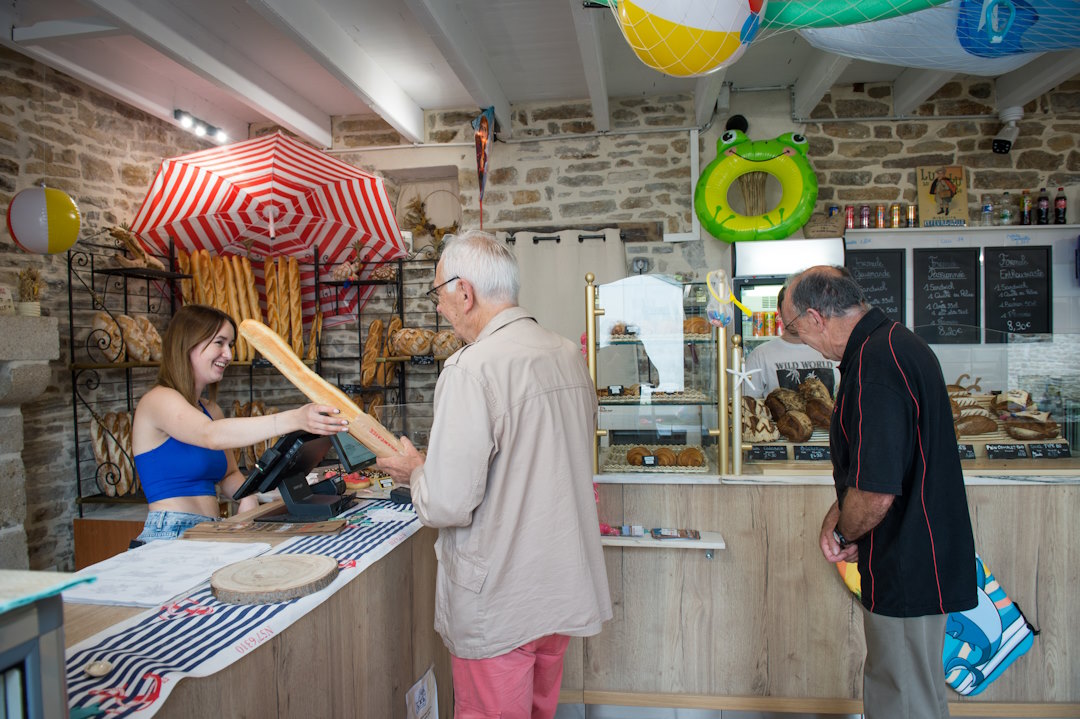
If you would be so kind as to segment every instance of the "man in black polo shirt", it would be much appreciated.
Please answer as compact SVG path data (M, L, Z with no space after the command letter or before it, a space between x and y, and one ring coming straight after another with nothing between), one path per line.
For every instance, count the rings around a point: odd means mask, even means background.
M937 358L923 340L867 303L860 287L843 268L816 266L792 279L781 310L785 327L795 326L802 340L829 359L840 360L841 379L829 435L837 500L826 514L818 542L827 561L857 561L860 574L867 651L863 687L864 712L868 719L919 719L948 716L942 658L946 614L973 608L977 603L973 537L947 391Z

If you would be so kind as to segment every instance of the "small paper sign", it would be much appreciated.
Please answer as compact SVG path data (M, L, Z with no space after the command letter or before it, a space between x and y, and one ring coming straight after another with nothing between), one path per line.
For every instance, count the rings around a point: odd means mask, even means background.
M430 666L421 679L408 690L406 697L407 719L436 719L439 715L437 693L437 685L433 666Z
M976 458L973 444L958 444L958 452L961 460L972 460Z
M433 365L435 361L434 356L430 355L423 356L412 356L410 359L411 364L415 366L422 366Z

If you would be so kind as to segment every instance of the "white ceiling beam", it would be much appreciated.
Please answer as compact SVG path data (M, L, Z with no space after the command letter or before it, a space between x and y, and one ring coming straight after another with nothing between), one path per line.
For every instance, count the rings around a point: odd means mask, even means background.
M232 93L239 101L273 121L321 147L331 147L330 116L286 86L244 55L233 49L227 38L218 37L212 29L200 24L169 3L160 0L85 0L126 27L143 42L216 85Z
M950 71L926 70L907 68L901 72L893 84L893 116L904 117L909 116L914 110L952 78L956 74Z
M510 104L499 84L485 54L483 39L474 34L460 9L459 3L442 0L404 0L407 6L431 38L474 101L482 108L493 107L499 130L499 138L508 139L512 136L512 128Z
M582 0L569 0L576 35L592 107L595 131L604 132L610 131L610 119L608 93L598 23L597 11L583 8Z
M294 39L329 72L359 95L375 112L411 143L422 143L424 139L424 111L363 48L343 28L318 2L299 3L294 0L248 0L248 4L281 30Z
M32 44L48 40L67 39L84 39L122 34L121 30L114 24L105 22L94 18L45 21L22 27L12 27L11 32L13 41L18 44Z
M797 122L806 121L812 111L831 88L851 62L851 58L816 50L812 55L809 63L799 74L794 87L792 106L792 119Z
M698 128L702 128L712 119L717 102L723 88L723 84L726 76L726 67L701 77L696 81L694 89L695 119L695 124Z
M1018 69L996 78L997 109L1024 105L1080 73L1080 49L1064 52L1048 53Z

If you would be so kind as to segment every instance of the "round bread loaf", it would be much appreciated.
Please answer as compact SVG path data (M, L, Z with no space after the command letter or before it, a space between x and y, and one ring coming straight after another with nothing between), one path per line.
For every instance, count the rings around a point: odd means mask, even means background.
M702 450L697 447L687 447L681 450L677 456L677 464L680 466L705 466L705 456Z
M441 330L434 335L431 342L431 349L433 354L438 357L448 357L462 347L463 343L451 328L446 330Z
M831 402L832 398L828 389L818 377L814 376L810 376L805 379L799 384L798 389L799 394L805 399L818 398L826 400Z
M643 446L636 446L629 450L626 455L627 463L634 466L640 466L643 462L642 458L645 456L650 454L650 450Z
M654 450L653 455L656 457L658 466L677 466L677 456L675 452L669 448L665 447L661 447Z
M776 424L780 433L793 442L805 442L811 437L813 429L813 425L810 419L804 412L797 410L789 410L777 420Z
M778 420L787 412L793 410L801 412L805 412L805 400L799 393L793 390L785 388L777 388L770 392L766 398L765 402L774 420Z
M395 354L409 356L423 356L431 354L431 344L435 334L432 330L412 328L406 327L396 332L392 338L393 349Z
M814 426L826 429L830 427L834 406L833 401L817 397L812 397L806 401L806 413Z

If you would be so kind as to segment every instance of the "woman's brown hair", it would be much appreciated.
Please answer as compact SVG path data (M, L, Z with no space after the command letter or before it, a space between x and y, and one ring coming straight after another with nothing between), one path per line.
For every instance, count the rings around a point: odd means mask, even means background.
M203 305L184 305L171 319L163 339L162 358L156 384L173 389L181 393L192 406L198 406L190 357L191 351L199 344L213 337L226 322L232 326L235 337L237 328L232 318L218 309ZM216 401L217 383L212 383L206 387L208 400Z

